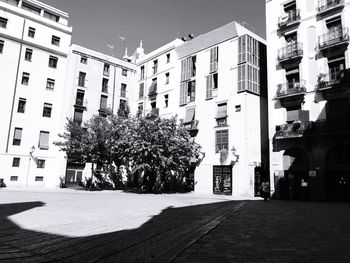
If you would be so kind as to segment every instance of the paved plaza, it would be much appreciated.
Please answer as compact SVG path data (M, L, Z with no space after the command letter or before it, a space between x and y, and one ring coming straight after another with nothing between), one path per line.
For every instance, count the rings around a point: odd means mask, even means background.
M287 201L233 200L229 197L186 194L157 195L124 193L119 191L89 192L64 189L50 190L22 190L0 189L0 262L181 262L349 262L350 254L350 203L320 203Z

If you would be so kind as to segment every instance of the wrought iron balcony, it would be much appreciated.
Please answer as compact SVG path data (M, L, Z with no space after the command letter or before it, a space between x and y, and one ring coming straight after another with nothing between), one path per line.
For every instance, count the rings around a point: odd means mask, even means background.
M302 43L298 42L293 42L295 43L291 43L287 44L284 48L278 50L278 56L277 58L280 63L287 62L292 62L297 59L301 59L303 56L303 51L302 47L303 47Z
M318 47L320 51L328 50L331 48L338 48L343 45L347 45L349 41L349 33L348 28L343 28L340 27L329 30L329 32L320 36L319 37L318 43Z
M318 3L317 11L319 15L330 11L341 7L344 7L344 0L319 0Z
M308 122L294 121L293 123L289 123L281 125L277 125L276 128L275 139L279 139L294 138L302 137L306 132L312 128L312 122Z
M318 76L317 90L320 91L325 89L329 89L336 86L336 85L340 84L344 76L344 70L337 69L327 74L323 74L323 73Z
M87 105L87 101L83 101L85 100L83 98L79 98L77 97L75 102L74 107L84 109L86 109Z
M292 25L299 24L301 19L300 14L300 9L295 9L286 13L282 16L279 17L278 28L281 30Z
M282 98L300 95L304 95L306 92L305 84L305 80L301 80L298 82L288 82L283 84L279 84L276 96L276 99L280 99Z

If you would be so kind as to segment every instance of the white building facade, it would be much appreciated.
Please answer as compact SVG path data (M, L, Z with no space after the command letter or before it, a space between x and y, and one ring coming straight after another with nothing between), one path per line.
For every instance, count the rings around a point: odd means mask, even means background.
M88 49L84 47L73 44L70 48L68 59L68 68L66 76L66 89L64 109L65 109L65 115L80 124L88 120L94 115L106 116L108 110L117 114L119 108L124 104L130 105L130 98L135 98L136 84L136 71L137 67L132 63ZM91 172L90 165L81 165L72 163L68 160L66 179L66 184L75 183L81 181L82 179L91 177Z
M350 175L349 110L349 45L350 1L346 0L293 0L289 1L279 0L266 0L268 59L269 101L269 133L271 162L270 167L270 176L275 188L275 195L280 198L291 199L336 200L350 200Z
M54 187L60 184L60 177L64 178L66 161L63 154L51 143L58 139L57 135L62 129L64 115L63 108L65 85L65 77L67 69L67 59L71 37L72 28L68 26L68 14L64 12L34 0L23 1L9 0L0 2L0 68L1 90L0 105L1 109L0 146L0 165L1 177L7 186L37 186Z

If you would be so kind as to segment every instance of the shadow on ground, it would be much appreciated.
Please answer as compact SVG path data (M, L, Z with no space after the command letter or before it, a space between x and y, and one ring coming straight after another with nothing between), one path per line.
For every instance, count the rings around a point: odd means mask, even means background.
M239 202L230 201L217 203L178 208L168 207L137 229L120 231L116 232L85 237L72 238L58 235L22 229L10 220L9 216L46 205L41 202L16 203L0 205L0 261L3 262L149 262L173 245L186 238L195 231L210 223L213 219L217 218L227 211L234 208Z

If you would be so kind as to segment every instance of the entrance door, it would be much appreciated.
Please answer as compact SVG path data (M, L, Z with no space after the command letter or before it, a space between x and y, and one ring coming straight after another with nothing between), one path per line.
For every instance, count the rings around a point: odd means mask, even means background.
M213 193L219 195L232 195L232 166L213 166Z

